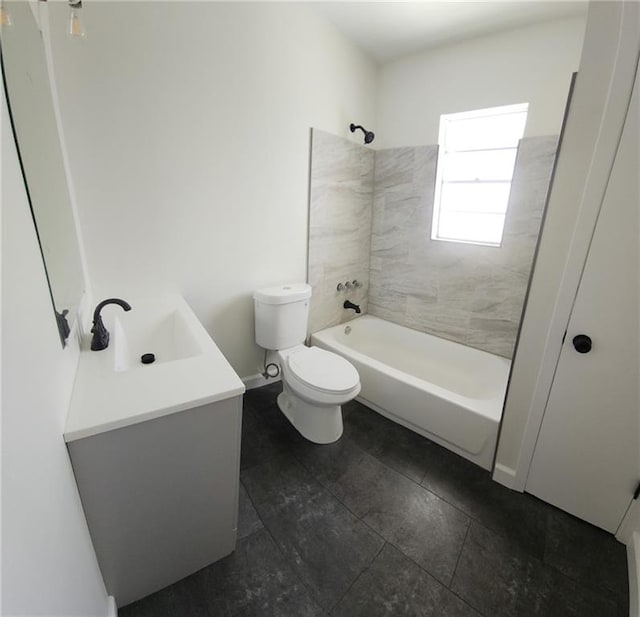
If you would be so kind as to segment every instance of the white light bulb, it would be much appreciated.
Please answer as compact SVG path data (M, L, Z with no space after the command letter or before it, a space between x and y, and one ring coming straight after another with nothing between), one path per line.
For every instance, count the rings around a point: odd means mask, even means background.
M68 29L68 36L76 38L84 38L86 34L80 15L81 3L76 4L78 5L70 5L70 13Z
M3 2L0 6L0 27L8 27L13 26L13 21L10 13L8 9L4 6Z

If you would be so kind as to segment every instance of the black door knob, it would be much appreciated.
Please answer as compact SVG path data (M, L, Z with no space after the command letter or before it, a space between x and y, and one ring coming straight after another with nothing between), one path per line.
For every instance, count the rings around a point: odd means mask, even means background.
M572 340L575 350L579 353L588 353L592 348L592 340L588 335L580 334L575 336Z

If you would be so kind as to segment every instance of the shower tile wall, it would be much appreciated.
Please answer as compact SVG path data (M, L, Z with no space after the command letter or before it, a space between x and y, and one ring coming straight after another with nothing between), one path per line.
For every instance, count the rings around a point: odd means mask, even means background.
M376 151L368 312L396 323L507 357L512 355L556 149L557 136L525 138L520 142L502 244L499 248L430 240L437 152L437 146L399 148Z
M347 321L355 316L353 311L344 309L342 305L346 299L360 305L363 313L367 311L367 298L369 282L374 153L371 149L319 130L312 129L312 164L310 184L309 252L308 259L308 281L313 290L309 323L310 332ZM362 287L344 292L337 292L337 283L355 280L362 282Z

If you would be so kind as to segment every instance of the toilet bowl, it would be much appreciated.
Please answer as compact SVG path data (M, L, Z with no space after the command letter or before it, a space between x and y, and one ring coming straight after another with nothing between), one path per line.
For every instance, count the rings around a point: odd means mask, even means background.
M360 391L360 382L357 370L350 362L334 353L319 348L304 346L307 332L311 287L303 283L268 288L254 292L254 311L256 342L264 349L275 353L277 362L281 369L283 389L277 400L280 409L298 431L306 438L316 443L323 444L332 443L341 437L343 429L341 405L356 397Z
M277 402L280 409L298 431L310 441L321 444L332 443L341 437L343 430L341 405L357 397L361 387L358 373L354 366L342 357L321 348L301 346L279 351L277 355L282 371L283 391L278 397Z

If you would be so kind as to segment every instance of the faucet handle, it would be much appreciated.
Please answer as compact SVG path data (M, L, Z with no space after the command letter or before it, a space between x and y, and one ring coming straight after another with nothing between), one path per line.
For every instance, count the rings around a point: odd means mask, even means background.
M338 292L340 292L344 290L345 288L344 284L339 282L336 288Z
M352 282L353 287L358 288L362 287L362 283L356 279L355 278Z
M346 281L345 284L344 283L346 289L351 289L353 285L350 281Z
M93 317L93 325L90 332L94 334L93 335L90 346L92 351L100 351L106 349L109 343L109 333L104 325L101 315L101 310L106 306L110 304L117 304L125 311L130 311L131 307L128 302L118 298L109 298L102 301L96 306Z

